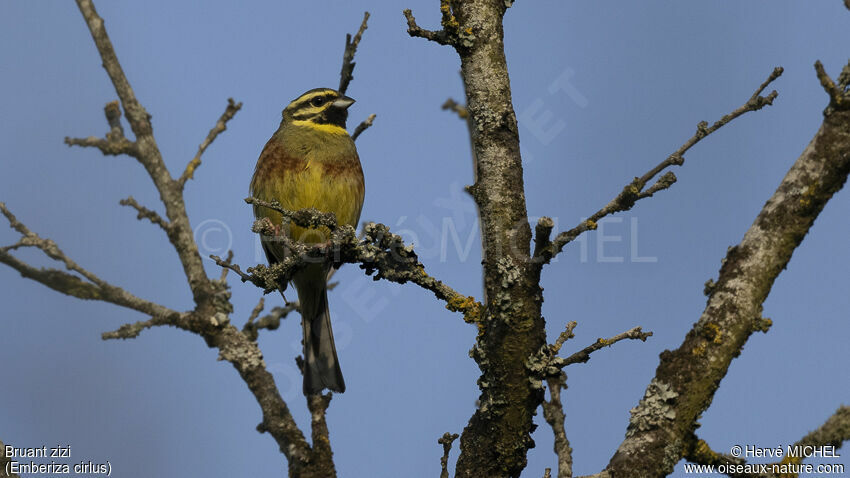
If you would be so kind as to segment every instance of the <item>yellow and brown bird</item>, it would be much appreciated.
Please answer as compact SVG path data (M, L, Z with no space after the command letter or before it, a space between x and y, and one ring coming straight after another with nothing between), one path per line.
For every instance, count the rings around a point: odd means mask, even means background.
M347 224L357 228L365 193L364 177L354 142L346 130L347 110L355 101L333 89L319 88L305 92L283 109L281 125L267 143L258 159L250 187L251 196L267 201L278 201L283 208L294 211L307 208L335 213L339 225ZM331 263L313 263L298 271L292 278L299 299L303 330L304 380L304 394L320 393L324 388L344 393L345 387L335 347L328 306L327 278ZM268 218L293 240L314 244L326 242L331 237L327 228L305 229L292 224L281 224L282 216L271 209L254 206L255 218ZM283 260L285 252L281 244L270 237L262 237L262 243L270 265Z

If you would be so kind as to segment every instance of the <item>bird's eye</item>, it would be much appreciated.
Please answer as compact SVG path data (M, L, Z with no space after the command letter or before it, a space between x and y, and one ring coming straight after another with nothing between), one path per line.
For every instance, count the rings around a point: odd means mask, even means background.
M311 100L311 105L315 107L319 107L323 105L325 102L325 98L323 97L317 97Z

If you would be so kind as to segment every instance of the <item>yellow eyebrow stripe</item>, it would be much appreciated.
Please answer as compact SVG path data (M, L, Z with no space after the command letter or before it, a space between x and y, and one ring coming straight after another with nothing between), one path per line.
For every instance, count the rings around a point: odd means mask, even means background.
M306 120L295 120L291 123L296 126L304 126L312 128L320 131L334 134L347 135L348 133L346 129L336 125L332 124L321 124Z

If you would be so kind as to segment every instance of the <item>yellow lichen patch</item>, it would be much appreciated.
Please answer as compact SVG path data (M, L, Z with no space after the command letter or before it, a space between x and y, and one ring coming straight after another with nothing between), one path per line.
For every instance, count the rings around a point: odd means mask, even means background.
M194 172L201 162L199 158L193 158L188 164L185 170L185 176L189 179L193 179Z
M459 24L454 16L451 12L451 8L450 4L448 0L441 0L440 8L443 18L442 23L441 21L443 27L449 30L456 30L459 28Z
M465 297L461 295L457 295L448 299L446 306L447 309L456 312L461 312L464 316L464 320L468 323L476 323L480 322L480 317L482 305L471 296Z
M723 334L720 326L715 323L709 323L704 326L703 331L703 336L710 340L716 344L722 344L722 336Z
M608 346L612 344L612 341L602 338L598 338L597 341L597 343L604 346Z
M598 226L596 222L591 220L586 220L585 223L586 227L590 230L596 230Z
M700 344L693 348L691 352L694 356L700 356L704 354L706 350L706 343L702 341L701 340Z
M820 183L816 182L809 185L806 190L803 194L799 201L803 207L810 207L813 198Z
M790 465L798 465L802 463L802 457L792 457L787 455L782 458L779 464L779 472L776 476L779 478L797 478L799 477L798 473L791 472L787 472L783 473L783 465L787 467Z
M694 448L694 452L697 457L700 457L701 461L707 463L716 462L722 458L719 454L713 451L705 441L700 439L696 444Z

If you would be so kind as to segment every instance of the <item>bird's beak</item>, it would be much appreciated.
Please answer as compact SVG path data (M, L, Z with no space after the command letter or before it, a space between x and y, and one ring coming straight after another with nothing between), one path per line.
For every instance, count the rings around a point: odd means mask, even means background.
M336 100L332 103L334 107L345 109L351 106L356 101L351 98L346 96L342 96Z

